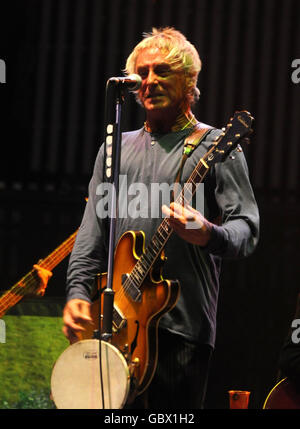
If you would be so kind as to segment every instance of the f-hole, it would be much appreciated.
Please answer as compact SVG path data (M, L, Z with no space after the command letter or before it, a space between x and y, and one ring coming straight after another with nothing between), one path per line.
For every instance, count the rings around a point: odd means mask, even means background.
M137 320L135 320L136 326L137 324L136 333L134 339L131 344L131 348L130 351L131 355L132 355L137 345L137 339L139 331L140 326L139 325L139 321Z

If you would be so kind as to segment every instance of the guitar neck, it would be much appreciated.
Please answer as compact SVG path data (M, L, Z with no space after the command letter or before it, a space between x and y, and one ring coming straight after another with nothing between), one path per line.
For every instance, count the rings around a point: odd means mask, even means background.
M9 290L0 298L0 318L12 307L16 304L27 294L35 293L38 289L40 285L40 279L35 269L33 269L28 273L20 280ZM71 251L73 247L77 233L76 231L49 255L44 259L39 261L38 265L50 271L52 271Z
M184 185L182 190L179 194L175 201L182 206L190 205L197 188L197 185L203 181L211 166L218 162L223 162L231 151L238 146L238 142L252 131L251 126L253 118L248 111L237 111L231 119L226 128L222 129L223 132L215 139L207 152L199 161L188 180ZM163 250L173 231L168 218L165 218L160 225L152 238L150 243L144 253L137 262L134 267L127 280L127 286L134 291L133 296L139 298L139 294L137 291L141 286L153 265ZM135 287L131 288L132 284Z
M38 263L41 267L51 271L71 252L76 238L77 232L76 230L74 233L59 246L49 255Z
M134 283L138 283L140 287L157 259L163 250L166 244L173 232L173 229L170 225L169 218L164 218L154 234L144 253L137 262L130 275L135 279ZM197 188L197 185L203 181L209 169L209 167L203 158L201 158L188 180L175 200L175 202L183 206L190 204ZM209 155L209 151L205 156L205 157Z

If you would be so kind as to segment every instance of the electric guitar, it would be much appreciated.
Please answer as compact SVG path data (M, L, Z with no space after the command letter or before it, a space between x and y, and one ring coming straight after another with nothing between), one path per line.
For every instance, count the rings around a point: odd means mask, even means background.
M269 393L263 405L263 409L300 409L300 388L295 385L289 378L284 378L278 382Z
M158 352L157 341L157 331L160 318L174 307L179 297L180 286L178 281L167 280L162 277L162 267L164 259L164 247L173 231L168 218L164 218L145 250L145 237L143 231L128 231L123 234L116 247L114 260L113 281L114 300L113 309L113 328L111 344L117 347L124 355L130 367L134 368L133 372L137 387L137 395L141 394L150 384L156 369ZM190 204L198 184L203 181L211 166L218 162L222 162L232 150L238 146L239 140L250 134L253 119L247 111L240 111L235 114L221 134L215 140L206 154L200 160L188 180L187 184L177 198L176 202L182 205ZM97 299L91 306L93 324L83 323L85 330L78 335L79 340L90 339L99 325L99 303ZM103 290L107 283L107 273L102 273L101 278L101 284L99 288ZM101 312L100 319L103 318L103 305L101 302Z
M25 295L37 293L39 291L40 285L41 280L37 273L36 269L32 269L31 271L24 276L10 289L3 294L0 298L0 317L2 317L7 311L21 300ZM49 255L44 259L39 261L38 265L50 271L51 271L71 252L74 244L77 233L77 230L68 238Z

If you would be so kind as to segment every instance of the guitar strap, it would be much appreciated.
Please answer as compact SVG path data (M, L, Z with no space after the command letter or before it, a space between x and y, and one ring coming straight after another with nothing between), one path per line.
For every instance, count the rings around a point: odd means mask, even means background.
M175 186L180 183L183 169L184 165L186 161L195 149L199 146L206 136L210 133L213 128L209 126L202 123L197 123L194 131L188 136L187 136L184 142L183 152L181 160L180 165L175 181ZM171 200L174 201L174 190L171 196Z

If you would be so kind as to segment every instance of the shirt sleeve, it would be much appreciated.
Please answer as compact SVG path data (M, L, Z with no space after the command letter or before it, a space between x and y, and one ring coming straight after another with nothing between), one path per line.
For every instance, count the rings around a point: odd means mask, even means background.
M227 258L241 258L249 256L254 250L258 242L259 236L259 213L252 187L250 183L247 164L243 152L235 152L235 159L228 158L222 163L216 164L213 170L215 185L214 197L221 217L221 221L219 225L213 224L211 239L209 243L205 248L207 252Z
M83 299L91 303L91 294L95 284L96 274L107 271L107 251L105 243L105 235L106 233L104 220L97 216L96 207L96 199L97 187L102 181L103 150L100 148L95 164L93 175L89 184L89 192L88 199L84 213L70 257L67 273L67 285L66 287L67 301L71 299Z

